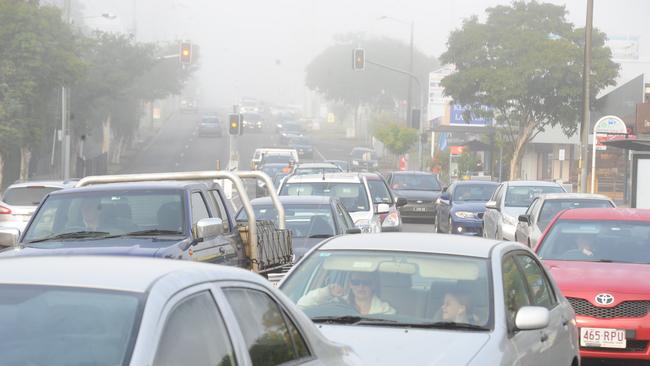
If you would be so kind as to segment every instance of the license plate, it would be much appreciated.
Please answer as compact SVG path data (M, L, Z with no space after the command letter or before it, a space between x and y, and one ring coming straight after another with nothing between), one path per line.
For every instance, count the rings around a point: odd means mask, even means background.
M417 212L426 212L426 208L424 207L416 207L412 209L414 210L412 211Z
M612 348L618 348L622 349L626 348L626 330L600 328L580 328L580 346L585 347Z

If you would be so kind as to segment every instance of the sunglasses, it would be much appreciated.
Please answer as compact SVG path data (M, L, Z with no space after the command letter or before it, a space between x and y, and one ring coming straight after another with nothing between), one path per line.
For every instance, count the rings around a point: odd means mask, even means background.
M358 279L350 279L350 281L351 285L356 286L369 286L373 283L372 282L371 280Z

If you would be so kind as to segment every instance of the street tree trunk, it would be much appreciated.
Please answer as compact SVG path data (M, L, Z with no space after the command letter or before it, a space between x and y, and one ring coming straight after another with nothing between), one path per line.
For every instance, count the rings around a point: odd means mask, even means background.
M24 180L29 180L29 170L32 153L30 148L26 146L22 146L20 149L20 174L19 179Z
M2 187L3 180L4 164L4 156L2 152L0 150L0 187Z
M526 145L529 141L534 131L536 125L534 121L527 121L526 125L521 128L514 145L513 155L510 164L510 169L509 180L516 180L521 178L521 164L522 156L524 152Z

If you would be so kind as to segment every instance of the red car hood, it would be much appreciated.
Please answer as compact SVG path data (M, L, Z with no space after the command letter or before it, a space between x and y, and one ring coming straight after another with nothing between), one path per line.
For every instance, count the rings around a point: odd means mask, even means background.
M544 264L550 271L565 297L576 297L586 299L596 306L595 295L603 293L608 293L614 296L614 302L609 306L614 306L625 300L650 300L650 281L646 280L650 277L650 265L640 264L610 263L575 261L561 261L545 260Z

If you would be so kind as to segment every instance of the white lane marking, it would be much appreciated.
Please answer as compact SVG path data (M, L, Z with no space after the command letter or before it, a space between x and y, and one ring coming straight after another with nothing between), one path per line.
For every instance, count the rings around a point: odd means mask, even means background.
M321 160L322 161L323 161L327 160L323 154L319 151L320 150L314 147L314 152L315 152L317 156L318 155Z

